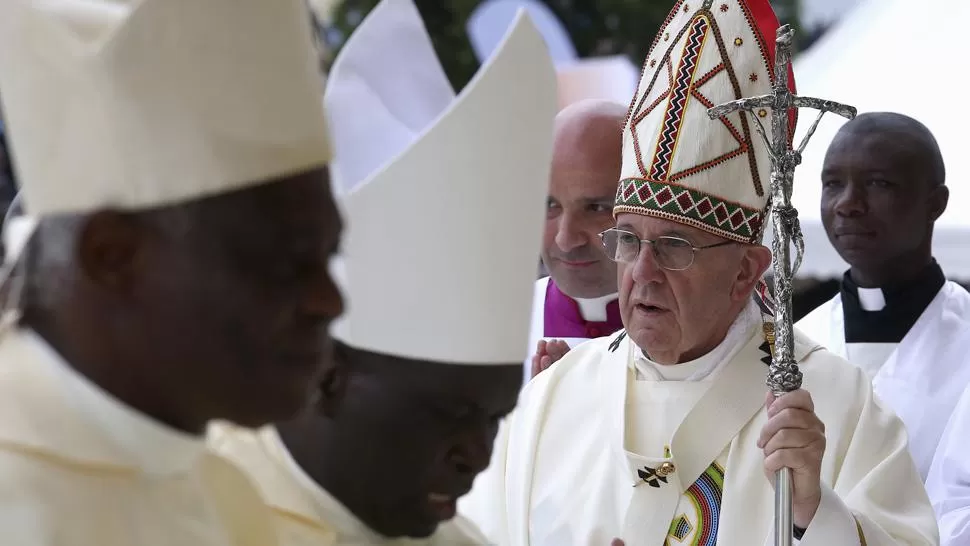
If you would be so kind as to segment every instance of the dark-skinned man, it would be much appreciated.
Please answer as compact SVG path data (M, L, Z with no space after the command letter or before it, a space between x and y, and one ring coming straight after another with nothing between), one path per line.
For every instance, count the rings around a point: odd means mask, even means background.
M474 527L456 515L456 503L488 463L499 421L514 407L522 382L521 363L526 356L532 291L550 165L556 98L554 69L541 37L526 17L518 21L488 63L455 101L418 13L411 0L384 0L371 12L342 49L329 76L326 100L335 142L335 179L348 222L339 267L349 311L334 329L339 366L347 372L345 400L326 392L320 412L255 433L228 428L213 431L213 445L247 470L259 484L268 503L275 509L288 546L410 544L458 546L487 543Z
M546 219L541 258L550 276L537 280L534 295L531 347L537 352L526 365L526 372L530 378L553 363L567 349L591 338L609 335L622 328L617 297L616 266L602 250L599 234L614 225L612 206L620 170L622 126L628 111L625 106L604 100L585 100L567 106L557 115Z
M255 487L234 465L208 451L203 435L210 420L222 419L253 427L297 416L313 398L330 362L329 323L342 311L342 299L327 269L342 227L328 184L329 144L305 1L241 2L234 0L54 1L14 0L0 4L0 85L9 140L27 212L38 225L18 261L26 284L17 308L8 307L0 343L0 544L25 546L271 546L278 543L273 522Z
M824 160L822 175L821 217L831 243L850 267L843 277L840 293L796 324L804 333L867 372L879 397L903 419L911 440L909 445L924 481L948 418L970 379L970 294L956 283L948 282L932 254L933 224L946 209L948 197L943 159L933 135L923 124L901 113L866 113L845 124L831 143Z
M771 160L749 117L734 113L711 121L708 106L771 92L778 21L768 0L676 2L648 55L624 130L621 174L614 210L617 225L603 234L603 245L618 264L622 332L581 344L529 382L496 441L492 464L477 480L462 509L495 544L546 546L609 544L616 537L630 546L689 544L752 546L771 544L774 527L774 474L783 467L792 470L792 533L802 546L931 546L939 542L934 515L907 447L904 425L877 403L865 374L803 336L794 337L794 356L804 375L803 388L776 398L766 390L765 379L772 353L770 316L753 299L773 256L761 242L767 207ZM771 111L754 113L769 127Z

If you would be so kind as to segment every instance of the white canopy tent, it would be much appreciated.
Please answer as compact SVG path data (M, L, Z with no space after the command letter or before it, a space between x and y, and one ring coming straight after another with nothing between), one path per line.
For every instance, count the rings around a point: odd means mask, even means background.
M833 100L855 106L860 112L893 111L908 115L922 121L936 136L946 162L950 201L946 212L937 223L934 238L934 254L948 276L960 280L970 280L970 191L970 163L962 161L963 148L970 123L970 111L964 106L967 75L960 72L968 63L970 48L963 25L970 17L970 2L962 0L865 0L844 18L812 48L795 60L795 72L799 94ZM805 152L802 164L796 172L793 200L798 211L806 243L805 261L797 276L821 278L839 277L847 267L829 243L820 219L821 167L827 146L845 120L833 114L827 114ZM797 141L814 120L815 111L801 110Z

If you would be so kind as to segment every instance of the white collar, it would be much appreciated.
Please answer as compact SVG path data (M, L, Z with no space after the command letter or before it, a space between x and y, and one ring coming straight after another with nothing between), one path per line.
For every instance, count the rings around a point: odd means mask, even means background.
M700 381L708 378L724 364L730 361L749 340L755 327L760 327L763 321L761 310L752 299L733 322L724 339L710 352L694 360L674 365L663 365L655 362L646 357L643 350L636 346L634 363L639 379L659 381Z
M618 296L617 292L596 298L573 298L576 302L583 320L590 322L606 322L608 317L607 310L608 304L616 300Z
M859 287L857 290L857 295L860 303L860 307L865 311L874 312L883 310L886 306L886 301L885 296L881 288L865 288Z
M105 438L130 457L133 464L147 473L162 476L184 473L192 469L206 450L203 436L190 435L167 426L140 412L118 400L70 366L51 346L32 330L23 329L24 342L38 355L36 364L44 367L57 382L56 389L63 393L64 399L85 419L103 431Z

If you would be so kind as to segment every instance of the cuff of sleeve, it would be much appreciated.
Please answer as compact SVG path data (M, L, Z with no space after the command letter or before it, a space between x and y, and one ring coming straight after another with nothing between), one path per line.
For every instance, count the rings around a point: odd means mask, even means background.
M818 510L799 541L799 546L829 546L836 544L851 546L860 546L860 536L861 530L853 514L837 494L826 485L822 483L822 495ZM846 542L847 537L853 537L852 542Z

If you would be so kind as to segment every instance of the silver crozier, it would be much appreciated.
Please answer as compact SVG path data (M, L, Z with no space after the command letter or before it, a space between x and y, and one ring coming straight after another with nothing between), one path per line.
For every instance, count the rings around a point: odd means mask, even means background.
M801 388L802 377L793 353L792 279L801 262L805 250L796 210L791 203L794 170L801 161L801 155L825 112L832 112L849 119L855 118L856 108L834 102L815 98L797 96L790 92L788 85L794 32L787 24L777 29L775 68L775 75L771 94L732 101L709 109L708 114L711 119L718 119L734 112L749 113L756 122L755 127L769 151L771 163L770 190L770 207L773 226L773 267L775 310L774 319L774 344L767 384L776 397ZM785 467L775 475L775 546L791 546L793 539L791 470ZM810 108L818 110L818 115L796 150L791 146L789 136L789 111L794 108ZM773 112L770 140L757 113L763 110ZM796 255L793 266L790 251L792 243L795 247Z

